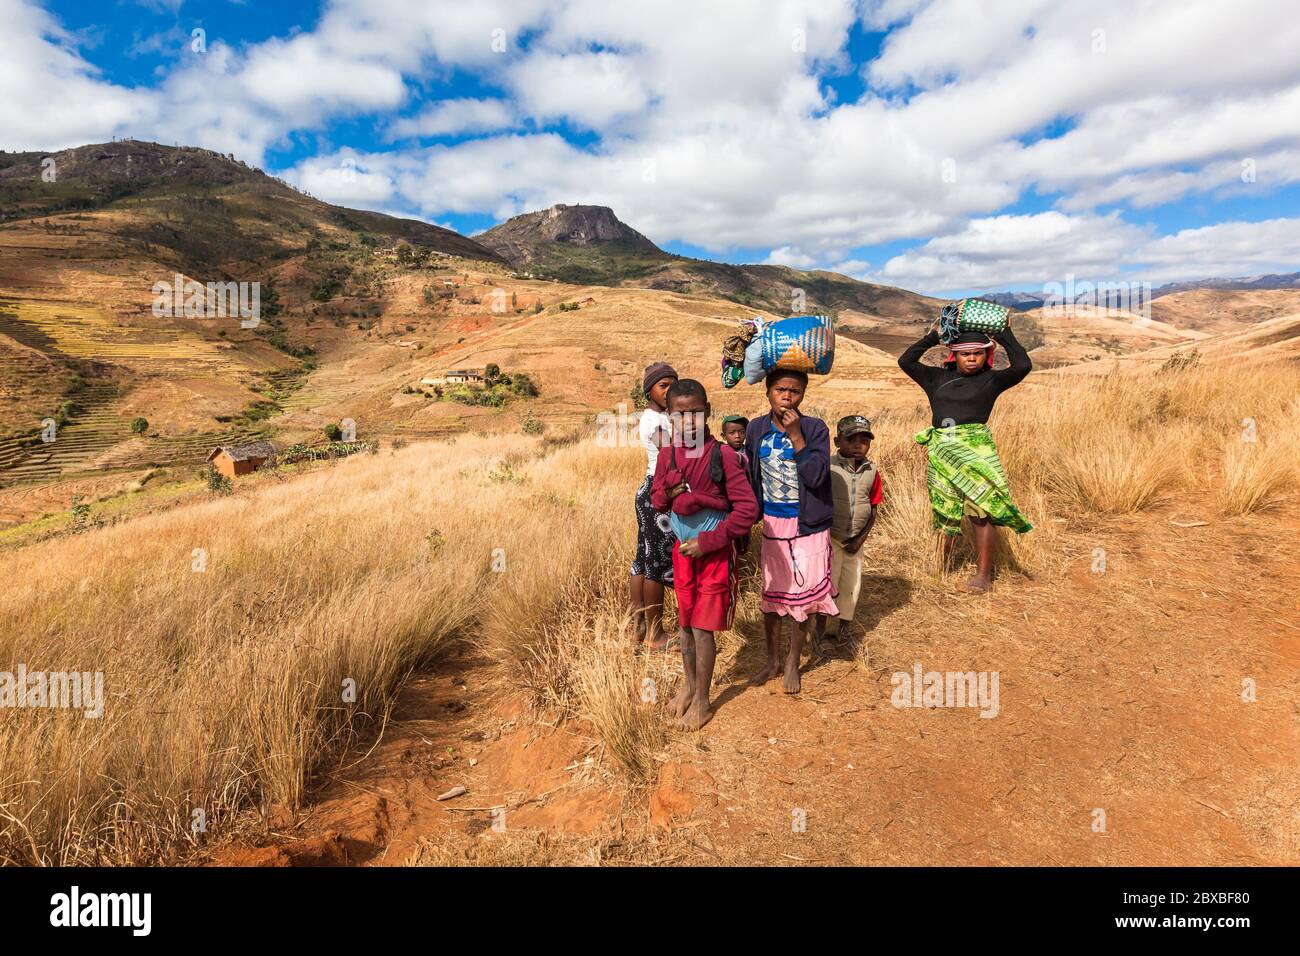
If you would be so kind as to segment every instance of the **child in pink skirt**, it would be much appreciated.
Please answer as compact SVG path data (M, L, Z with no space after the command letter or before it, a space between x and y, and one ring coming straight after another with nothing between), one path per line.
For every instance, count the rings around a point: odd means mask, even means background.
M764 618L768 663L752 682L759 685L782 675L785 693L798 693L801 686L799 667L802 646L819 614L837 614L832 576L830 531L833 515L829 461L830 453L829 430L822 420L798 413L809 381L805 373L777 369L767 375L766 388L771 413L750 422L746 434L750 481L763 513L763 536L761 555L763 590L760 605ZM795 622L786 656L780 654L781 621L786 616Z

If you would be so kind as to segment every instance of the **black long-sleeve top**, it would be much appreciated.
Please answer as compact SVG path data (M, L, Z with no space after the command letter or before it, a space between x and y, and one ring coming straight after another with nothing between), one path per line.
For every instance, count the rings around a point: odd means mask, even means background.
M987 423L998 395L1025 379L1032 367L1032 360L1009 328L991 337L1007 351L1010 364L1006 369L994 370L988 364L976 374L964 375L953 366L935 367L923 364L921 358L927 350L939 344L939 332L932 330L906 350L899 360L899 365L905 373L922 387L930 401L933 427L944 427L956 424Z

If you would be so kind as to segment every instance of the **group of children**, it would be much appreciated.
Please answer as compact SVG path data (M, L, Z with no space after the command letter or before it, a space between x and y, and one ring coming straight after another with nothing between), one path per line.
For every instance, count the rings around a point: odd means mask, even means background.
M647 404L637 429L648 459L646 475L636 497L637 549L631 570L630 595L637 640L659 650L669 643L662 627L663 589L671 585L676 597L679 640L684 664L684 683L669 709L679 728L696 731L712 718L709 697L716 654L715 633L731 627L741 572L750 569L750 534L756 522L763 521L764 609L769 641L769 667L756 683L784 674L786 692L797 692L802 627L815 619L814 646L821 652L848 635L859 597L863 543L873 527L883 491L880 473L868 457L874 436L868 419L854 415L839 420L834 439L836 454L829 454L826 426L774 396L781 390L768 383L772 412L752 424L740 415L728 415L721 421L721 442L710 431L711 408L705 387L696 380L679 378L670 364L657 363L647 368L642 382ZM772 533L780 518L782 471L761 437L775 432L797 438L798 451L785 442L792 529L800 526L799 496L819 496L828 507L829 559L821 561L829 576L820 595L812 593L793 617L797 626L785 664L771 646L785 608L778 603L799 604L773 588L769 572L786 558L795 578L812 566L802 562L793 542L812 537L793 529L788 537ZM824 462L814 489L795 460Z

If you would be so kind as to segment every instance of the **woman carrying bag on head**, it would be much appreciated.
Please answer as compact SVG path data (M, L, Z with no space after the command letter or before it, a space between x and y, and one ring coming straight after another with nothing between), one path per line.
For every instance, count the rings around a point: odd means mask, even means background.
M989 336L979 331L962 331L949 342L949 353L941 368L921 363L925 351L940 344L939 322L901 355L898 366L926 392L932 412L932 425L914 438L928 450L927 482L935 529L941 532L945 561L966 517L971 519L976 556L976 573L964 587L970 593L984 593L990 588L997 526L1005 526L1023 534L1033 528L1012 501L1008 480L987 422L998 396L1026 378L1033 365L1028 354L1012 333L1008 316L1005 327ZM998 344L1007 351L1010 367L996 371L992 362Z

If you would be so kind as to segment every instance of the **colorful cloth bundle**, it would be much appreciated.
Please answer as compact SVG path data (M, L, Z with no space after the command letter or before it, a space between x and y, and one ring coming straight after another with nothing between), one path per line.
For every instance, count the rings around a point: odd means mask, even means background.
M995 334L1004 330L1007 324L1008 308L985 300L968 298L946 305L941 312L939 329L941 342L949 345L961 332L972 331Z
M756 341L761 341L764 371L778 368L816 374L829 374L833 365L835 345L835 334L832 319L825 315L791 316L765 325Z
M745 377L747 355L749 347L755 339L762 326L762 320L756 317L753 319L740 321L738 330L725 340L722 349L722 383L725 388L732 388Z
M795 370L813 374L828 374L834 360L835 336L832 318L825 315L791 316L768 323L757 317L743 321L741 331L728 338L723 346L722 377L724 386L729 388L737 383L739 371L748 384L756 384L762 381L768 372L776 368ZM739 364L733 357L740 341L747 341Z

